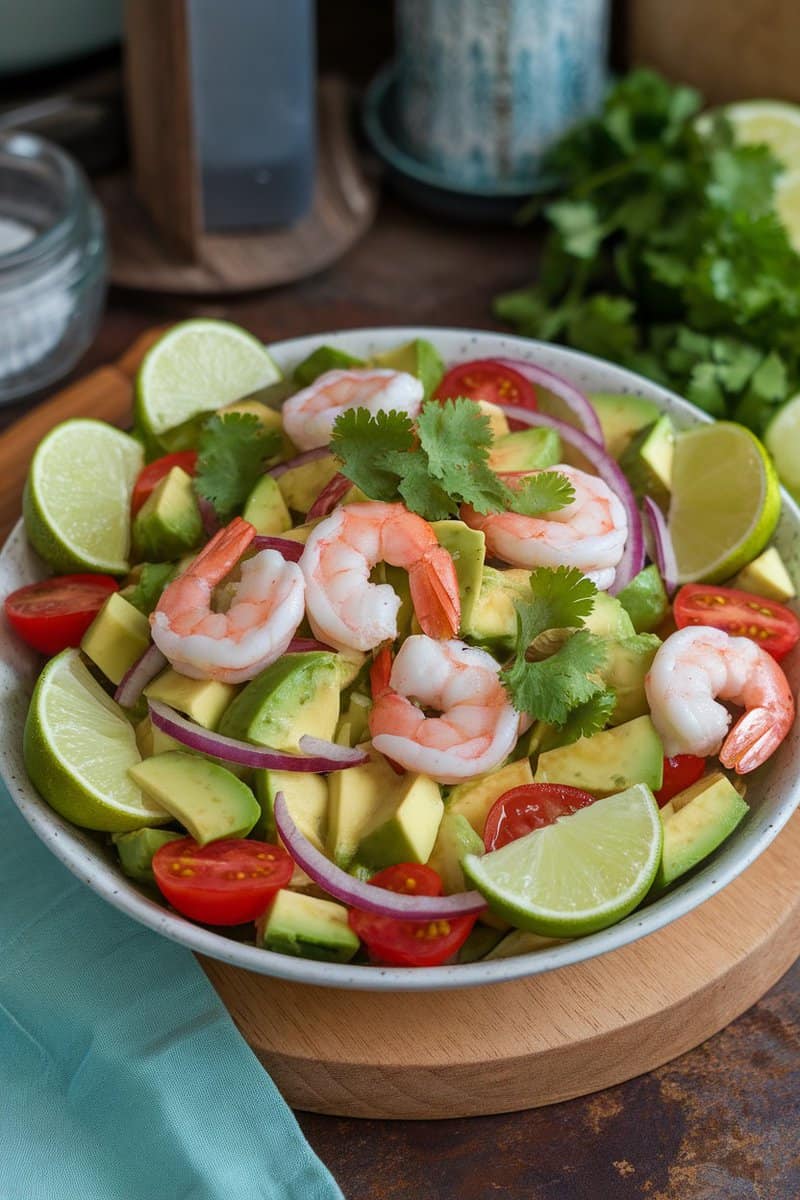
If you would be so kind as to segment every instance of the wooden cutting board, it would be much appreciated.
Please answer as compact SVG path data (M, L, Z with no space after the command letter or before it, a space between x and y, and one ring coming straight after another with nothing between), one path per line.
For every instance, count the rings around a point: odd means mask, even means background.
M516 982L451 992L387 994L316 988L270 979L206 959L200 961L242 1033L290 1103L297 1108L349 1116L430 1119L511 1111L560 1101L604 1088L641 1074L698 1045L755 1003L800 955L800 817L798 813L754 865L720 893L672 925L633 944L588 962ZM34 446L53 424L70 416L94 416L124 425L129 422L133 373L146 348L161 331L146 334L113 366L101 368L30 413L0 436L0 533L4 537L19 516L22 485Z

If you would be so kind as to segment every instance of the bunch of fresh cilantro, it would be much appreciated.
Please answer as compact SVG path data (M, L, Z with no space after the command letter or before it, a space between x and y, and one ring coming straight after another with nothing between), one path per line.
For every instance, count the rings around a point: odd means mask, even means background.
M563 179L564 196L544 209L549 228L536 285L496 298L495 311L527 335L562 342L632 368L675 389L715 417L731 417L761 432L776 407L800 388L800 261L772 207L778 164L765 147L736 145L729 124L719 116L696 121L702 98L689 87L673 86L653 72L637 69L611 90L601 114L567 134L551 153L547 165Z

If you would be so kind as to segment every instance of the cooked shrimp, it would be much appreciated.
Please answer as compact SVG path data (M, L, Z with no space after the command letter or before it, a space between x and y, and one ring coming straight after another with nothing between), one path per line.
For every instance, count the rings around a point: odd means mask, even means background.
M314 635L341 650L351 649L366 651L397 635L397 614L402 602L390 585L369 583L370 570L382 561L408 570L412 604L422 629L432 637L452 637L460 625L460 597L454 563L448 551L439 545L431 525L399 503L368 502L342 506L317 525L309 536L299 564L306 581L306 610Z
M714 627L690 626L671 634L658 650L644 684L654 724L663 741L666 756L686 753L701 756L719 753L721 764L743 775L761 765L781 743L794 722L795 701L782 667L761 647L749 638L733 637ZM717 698L746 709L729 732L732 716Z
M545 516L532 517L511 512L479 514L469 505L462 506L461 516L467 525L484 532L489 553L514 566L523 568L568 566L578 568L602 590L613 584L616 568L622 556L628 533L627 517L622 503L602 479L570 466L561 464L548 469L567 476L575 491L575 497L569 505ZM510 486L533 472L505 476Z
M321 375L308 387L288 398L283 404L282 413L284 428L295 445L304 451L327 445L336 419L342 411L356 407L366 408L372 413L394 410L403 412L414 418L418 415L424 394L423 384L417 378L407 373L386 369L333 369Z
M423 634L406 638L388 673L389 654L380 653L373 670L373 705L368 719L374 748L404 768L430 776L441 783L455 783L492 770L504 760L513 748L519 732L520 715L513 707L498 677L498 665L488 653L457 640L437 641ZM427 716L424 708L435 708L441 716Z
M226 612L215 612L212 607L212 591L236 565L256 534L254 526L237 517L210 540L186 570L166 587L150 619L153 640L177 672L193 678L237 683L250 679L284 653L304 614L304 579L297 564L285 560L276 550L263 550L241 564L241 580L232 586L233 598Z

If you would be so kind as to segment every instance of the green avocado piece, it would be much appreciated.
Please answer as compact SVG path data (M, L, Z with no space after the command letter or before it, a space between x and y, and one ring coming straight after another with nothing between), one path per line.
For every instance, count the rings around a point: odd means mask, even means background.
M370 696L365 695L360 692L355 691L350 694L346 716L350 729L351 745L356 746L369 739L369 716L372 706L372 700Z
M748 812L748 806L737 790L720 771L705 777L673 798L671 803L673 811L663 818L663 846L661 863L654 885L654 890L661 890L691 869L714 851L733 831Z
M796 594L795 585L779 552L775 547L770 547L744 567L732 581L731 586L771 599L782 602L792 599Z
M509 653L514 649L517 633L516 604L523 600L530 600L530 571L521 569L500 570L484 565L482 570L480 587L471 612L466 621L462 611L461 636L485 646L492 651Z
M558 944L560 939L556 939L539 935L525 930L513 929L508 933L486 954L486 960L494 960L512 957L537 951Z
M668 613L669 603L661 576L655 564L650 564L637 574L625 588L621 590L616 598L628 614L637 633L652 632L660 626Z
M639 431L633 438L620 457L620 466L625 474L638 500L648 496L664 509L668 507L671 488L675 433L670 417L664 414L651 425Z
M471 529L459 520L442 520L431 523L439 544L450 553L455 566L459 590L461 609L461 630L468 628L471 623L477 599L480 593L485 554L485 537L483 532Z
M641 716L630 721L578 740L566 746L547 750L539 755L534 782L559 783L583 789L598 797L614 794L638 783L646 784L655 792L661 787L663 772L663 746L649 716Z
M438 352L431 342L424 339L416 339L395 349L377 354L369 361L377 367L405 372L419 379L424 389L424 400L429 399L435 391L444 375L444 364Z
M407 773L396 777L395 788L382 796L372 819L368 822L358 845L357 856L360 861L374 865L377 870L400 862L427 863L434 846L444 810L439 784L425 775Z
M348 909L340 903L285 889L279 890L258 924L259 943L266 949L301 957L336 962L348 962L359 948L360 940L348 924Z
M328 820L328 784L323 776L310 773L259 769L253 773L253 785L256 797L261 807L261 816L254 830L254 836L271 843L277 840L274 812L275 797L279 791L283 792L291 816L300 831L318 849L324 852Z
M312 651L283 656L250 681L236 696L223 715L218 728L224 735L290 752L299 751L299 738L305 734L328 740L333 740L339 715L340 677L336 653Z
M492 446L489 459L491 469L496 472L508 472L529 471L551 467L561 461L561 441L556 431L550 428L543 427L521 430L507 434L497 439Z
M138 558L150 561L162 562L175 559L198 546L203 536L203 527L190 476L181 467L173 467L152 492L133 520L133 544Z
M147 827L129 833L113 835L112 840L117 850L123 872L131 878L139 882L154 884L155 880L151 865L154 854L166 843L183 838L183 834Z
M270 536L279 535L291 528L292 522L288 508L278 485L278 481L269 475L265 475L256 483L247 500L242 514L243 518L255 527L257 534Z
M605 686L614 690L616 697L616 704L609 722L610 726L618 726L648 713L649 709L644 684L645 677L661 644L661 640L655 634L633 634L628 638L611 639L606 642L606 660L599 673Z
M167 562L165 563L141 563L130 572L129 581L119 594L147 617L154 610L165 587L178 572L178 564Z
M474 829L463 813L448 809L443 816L435 844L427 864L442 877L444 894L451 894L468 890L461 866L462 857L468 853L479 855L484 852L483 839Z
M457 953L456 960L461 964L479 961L487 957L489 953L500 941L504 935L500 929L479 924L476 924Z
M118 593L111 593L81 640L81 650L103 673L113 684L118 685L129 669L145 651L150 643L150 626L147 617Z
M307 513L320 493L338 471L339 463L333 455L328 454L284 471L277 480L282 497L289 509L303 515Z
M633 635L635 631L629 616L617 598L611 596L605 592L597 592L594 598L592 609L584 623L584 627L590 632L602 638L625 638Z
M196 755L179 751L169 751L144 760L128 769L129 774L147 796L155 800L180 823L200 846L222 838L243 837L250 833L260 816L260 808L251 790L229 771L218 764Z
M638 396L629 394L591 393L589 398L600 422L605 441L607 451L613 458L618 459L629 443L634 434L642 428L655 422L659 416L659 410L655 403Z
M347 869L351 866L363 835L374 823L382 809L386 797L392 794L399 777L385 759L376 753L370 751L370 760L362 765L331 773L329 777L329 817L327 843L329 855L338 866Z
M334 347L324 345L319 347L297 365L293 372L292 378L298 389L310 386L320 376L330 370L337 369L358 368L366 366L365 361Z
M533 777L528 759L524 758L506 764L495 771L483 776L467 781L452 788L446 802L446 814L462 814L478 836L482 838L488 812L500 796L510 789L532 783Z
M168 705L209 730L215 730L224 712L240 690L239 686L210 679L194 679L183 675L168 667L144 688L144 695L149 699L156 700Z

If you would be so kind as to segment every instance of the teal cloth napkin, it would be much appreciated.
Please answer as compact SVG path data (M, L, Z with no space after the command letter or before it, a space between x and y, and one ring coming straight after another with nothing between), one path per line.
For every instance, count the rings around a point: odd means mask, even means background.
M112 908L71 875L35 837L0 786L0 1200L343 1200L339 1188L308 1146L288 1107L240 1035L190 952L150 932Z

